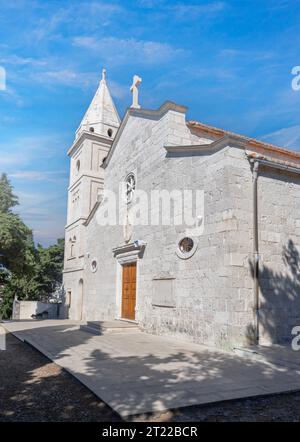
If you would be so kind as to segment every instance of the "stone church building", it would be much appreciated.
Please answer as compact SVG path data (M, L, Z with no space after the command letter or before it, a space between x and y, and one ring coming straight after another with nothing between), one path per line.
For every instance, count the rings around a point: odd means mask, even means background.
M70 159L70 181L68 191L68 209L65 236L66 243L64 272L65 312L71 319L84 321L119 320L135 321L146 332L178 337L209 345L225 348L252 343L268 344L291 342L293 327L300 324L300 154L196 121L189 121L186 117L187 107L168 101L155 110L141 108L138 99L138 89L141 79L135 75L132 87L133 102L121 120L111 97L104 70L98 89L76 133L75 141L68 151ZM169 196L170 222L162 221L162 197L154 217L156 221L143 216L143 222L133 222L131 214L135 212L136 196L140 190L148 195ZM173 192L197 191L203 196L202 205L194 207L194 226L179 222L181 212ZM122 199L119 183L124 183L124 210L106 224L102 222L103 207L107 203L106 190Z

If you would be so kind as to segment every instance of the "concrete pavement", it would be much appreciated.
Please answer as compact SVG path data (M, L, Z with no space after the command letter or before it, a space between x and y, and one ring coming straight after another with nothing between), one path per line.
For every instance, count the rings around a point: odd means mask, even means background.
M29 343L72 374L123 417L137 414L233 399L300 389L300 352L286 351L277 364L275 351L266 351L263 359L257 360L215 350L207 347L170 338L147 334L133 327L115 327L113 323L102 323L102 333L97 336L80 329L80 324L72 321L35 321L9 322L0 324L20 339Z

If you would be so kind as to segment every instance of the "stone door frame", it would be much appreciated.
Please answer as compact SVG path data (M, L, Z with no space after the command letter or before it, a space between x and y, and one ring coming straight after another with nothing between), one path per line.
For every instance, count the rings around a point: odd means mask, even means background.
M136 263L136 292L135 315L135 321L132 322L137 322L139 302L139 260L142 258L146 244L140 245L136 243L131 243L113 249L113 252L116 259L116 267L117 265L116 274L116 317L115 319L119 320L123 319L122 316L122 287L123 265L128 264Z

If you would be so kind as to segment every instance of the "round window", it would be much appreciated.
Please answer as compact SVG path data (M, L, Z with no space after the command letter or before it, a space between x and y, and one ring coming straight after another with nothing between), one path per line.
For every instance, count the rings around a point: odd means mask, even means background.
M98 267L98 263L97 263L96 259L93 259L91 263L91 268L92 272L96 272Z
M129 203L132 201L134 192L135 191L136 185L135 177L132 173L128 175L126 179L126 195L127 203Z
M179 243L179 248L181 252L185 254L191 252L194 246L194 242L191 238L187 237L184 237Z
M108 129L107 133L109 137L112 137L113 133L112 129Z

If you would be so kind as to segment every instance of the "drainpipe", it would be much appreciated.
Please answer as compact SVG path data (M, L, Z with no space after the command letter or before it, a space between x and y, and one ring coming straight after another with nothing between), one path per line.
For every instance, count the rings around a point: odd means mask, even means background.
M259 261L258 228L258 180L259 162L254 160L253 163L253 257L253 261L254 293L254 307L253 309L254 315L255 344L259 345L259 281Z
M280 170L294 174L300 174L300 167L279 163L275 161L258 158L257 159L251 158L250 161L252 165L253 181L253 249L254 277L254 319L255 339L257 346L259 343L259 310L260 306L259 299L259 257L258 224L258 178L259 166L268 167L275 169Z

